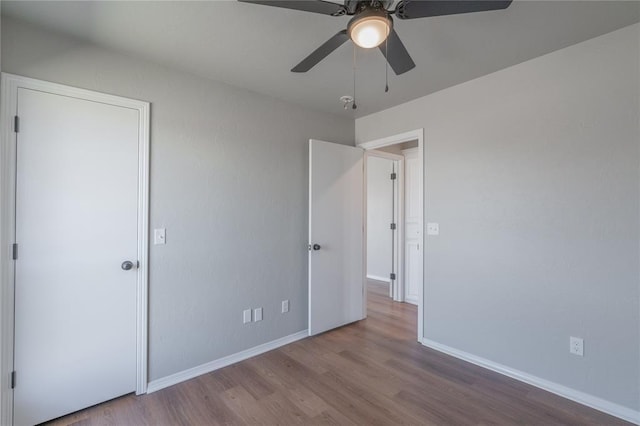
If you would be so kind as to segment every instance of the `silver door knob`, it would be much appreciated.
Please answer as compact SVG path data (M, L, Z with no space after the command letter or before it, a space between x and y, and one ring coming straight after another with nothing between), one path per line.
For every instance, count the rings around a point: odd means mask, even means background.
M130 270L134 267L134 263L130 261L125 261L121 264L121 268L126 271Z

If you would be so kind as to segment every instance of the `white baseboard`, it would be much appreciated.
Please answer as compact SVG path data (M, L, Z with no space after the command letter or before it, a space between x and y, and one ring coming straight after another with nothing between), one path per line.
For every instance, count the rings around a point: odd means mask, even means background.
M420 343L428 347L460 359L496 372L520 381L545 390L584 405L633 423L640 425L640 412L600 398L529 374L494 362L457 349L423 338Z
M390 283L390 281L389 277L384 277L373 275L371 275L367 274L366 278L369 279L383 282L388 283Z
M272 350L293 342L300 340L308 336L308 330L303 330L296 333L265 343L243 351L182 371L159 379L154 380L148 383L147 389L147 393L151 393L210 372L230 365Z

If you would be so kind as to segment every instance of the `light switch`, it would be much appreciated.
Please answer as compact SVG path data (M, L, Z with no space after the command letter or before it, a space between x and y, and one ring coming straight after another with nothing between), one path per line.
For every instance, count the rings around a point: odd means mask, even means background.
M165 228L161 228L159 229L155 229L154 232L154 244L157 245L164 245L166 242L166 230Z
M437 223L427 223L427 235L431 235L436 236L434 235L439 235L439 224Z

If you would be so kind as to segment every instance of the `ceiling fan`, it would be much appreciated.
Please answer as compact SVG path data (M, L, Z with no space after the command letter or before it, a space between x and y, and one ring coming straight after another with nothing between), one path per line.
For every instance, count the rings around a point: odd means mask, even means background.
M388 9L396 2L392 0L344 0L344 5L322 0L238 0L244 2L304 11L332 16L353 16L345 30L341 30L294 67L291 71L300 73L308 71L349 39L362 48L379 48L396 74L400 75L414 68L415 64L393 27L393 15L402 20L485 11L505 9L511 4L512 0L400 0L392 11Z

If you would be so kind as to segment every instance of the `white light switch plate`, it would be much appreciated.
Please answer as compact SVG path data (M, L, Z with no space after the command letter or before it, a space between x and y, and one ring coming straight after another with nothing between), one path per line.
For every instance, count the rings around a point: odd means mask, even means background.
M282 301L281 312L284 313L289 312L289 300L284 300Z
M427 235L439 235L439 224L437 223L427 223Z
M243 322L244 324L249 323L252 321L252 311L251 309L247 309L243 311Z
M164 245L166 242L166 230L165 228L161 228L159 229L154 229L154 245Z

